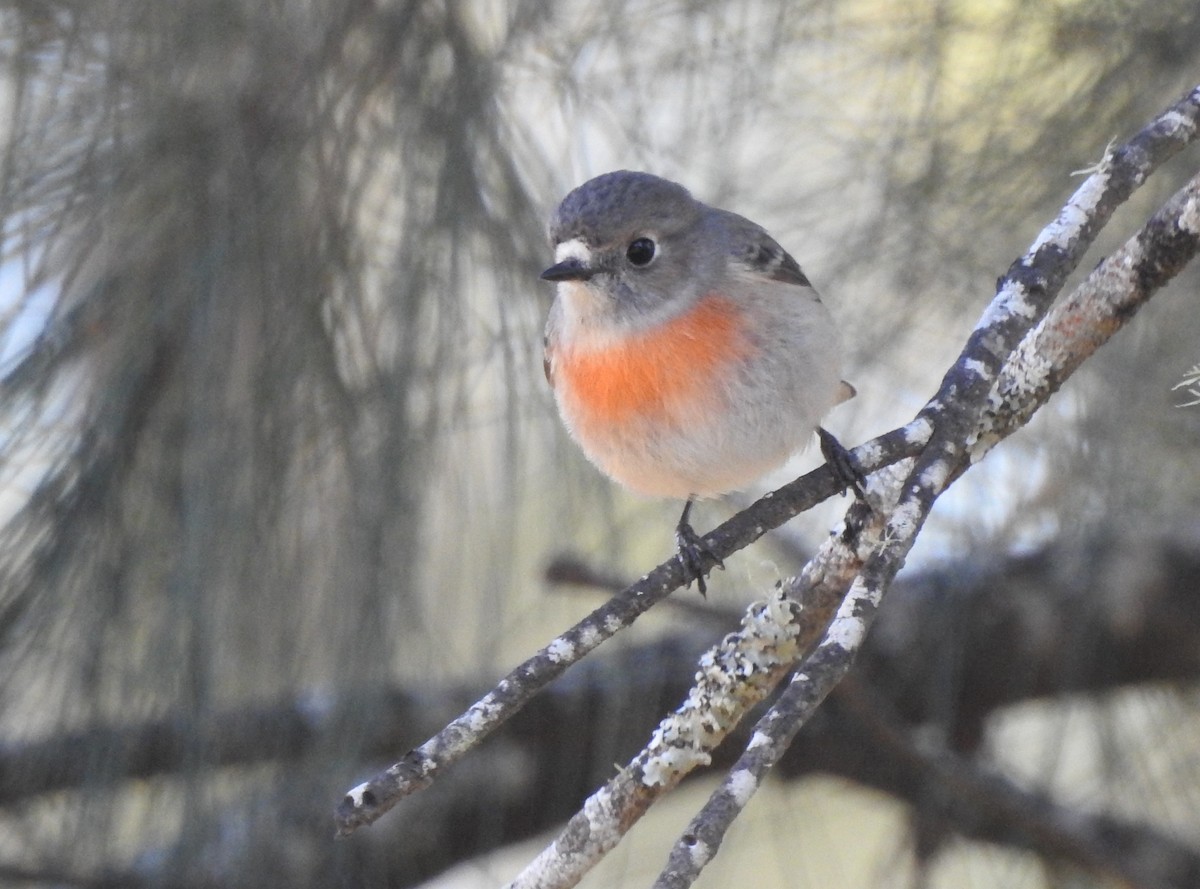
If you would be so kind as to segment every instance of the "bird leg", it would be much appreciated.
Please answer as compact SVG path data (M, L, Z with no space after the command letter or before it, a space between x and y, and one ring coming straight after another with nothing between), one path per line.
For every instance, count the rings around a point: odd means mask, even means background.
M850 453L838 440L835 436L822 427L817 428L821 451L836 479L842 483L841 492L851 487L859 500L866 502L866 478Z
M724 569L723 562L703 541L689 523L689 516L694 501L690 497L685 504L682 514L676 528L677 557L685 573L690 576L687 586L690 586L692 576L696 580L700 594L705 597L707 591L705 577L715 566ZM711 561L711 566L706 566L706 561Z

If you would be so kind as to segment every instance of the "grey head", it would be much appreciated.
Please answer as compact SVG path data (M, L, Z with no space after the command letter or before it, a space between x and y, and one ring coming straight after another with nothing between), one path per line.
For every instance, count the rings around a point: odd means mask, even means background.
M643 172L616 171L593 178L566 195L550 221L550 237L557 263L541 273L544 280L588 282L590 290L610 297L614 311L655 311L669 302L682 307L724 278L727 250L716 214L721 213L694 199L683 185Z
M571 191L560 204L550 221L550 237L557 261L540 275L544 280L589 282L591 291L609 296L614 312L658 312L668 305L681 310L740 271L805 286L809 283L794 260L760 226L736 214L707 206L693 198L684 186L650 174L623 170L600 175Z

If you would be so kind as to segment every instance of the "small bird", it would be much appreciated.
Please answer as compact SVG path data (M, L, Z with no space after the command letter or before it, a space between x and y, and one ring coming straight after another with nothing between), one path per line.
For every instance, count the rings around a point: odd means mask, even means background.
M544 368L565 426L589 459L604 473L636 493L686 501L675 535L680 561L705 594L705 574L721 561L706 548L688 521L693 501L742 489L801 450L817 430L825 457L844 484L862 493L862 476L847 451L818 424L827 411L856 392L841 376L841 345L832 317L796 261L763 228L742 216L698 202L682 185L647 173L622 170L601 175L572 190L562 201L549 223L555 262L540 275L557 286L545 329Z

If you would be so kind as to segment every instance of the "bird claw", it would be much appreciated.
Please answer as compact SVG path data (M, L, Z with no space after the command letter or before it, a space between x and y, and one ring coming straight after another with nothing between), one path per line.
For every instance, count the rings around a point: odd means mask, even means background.
M854 458L838 439L822 427L817 427L817 432L822 453L835 477L842 485L840 492L851 488L858 499L866 503L866 477L857 464Z
M686 514L676 527L677 558L684 572L688 577L687 586L691 586L691 580L695 579L700 594L706 597L707 589L705 576L714 568L724 569L723 561L708 547L687 521Z

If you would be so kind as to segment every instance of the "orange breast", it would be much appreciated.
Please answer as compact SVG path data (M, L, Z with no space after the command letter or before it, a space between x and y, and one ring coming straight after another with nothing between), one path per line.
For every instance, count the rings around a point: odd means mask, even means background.
M629 336L625 342L598 347L562 346L555 356L555 381L576 410L576 422L582 426L613 426L639 420L670 423L681 422L698 407L720 397L719 370L747 355L752 347L744 328L741 311L733 301L721 296L707 296L687 312L651 329Z

